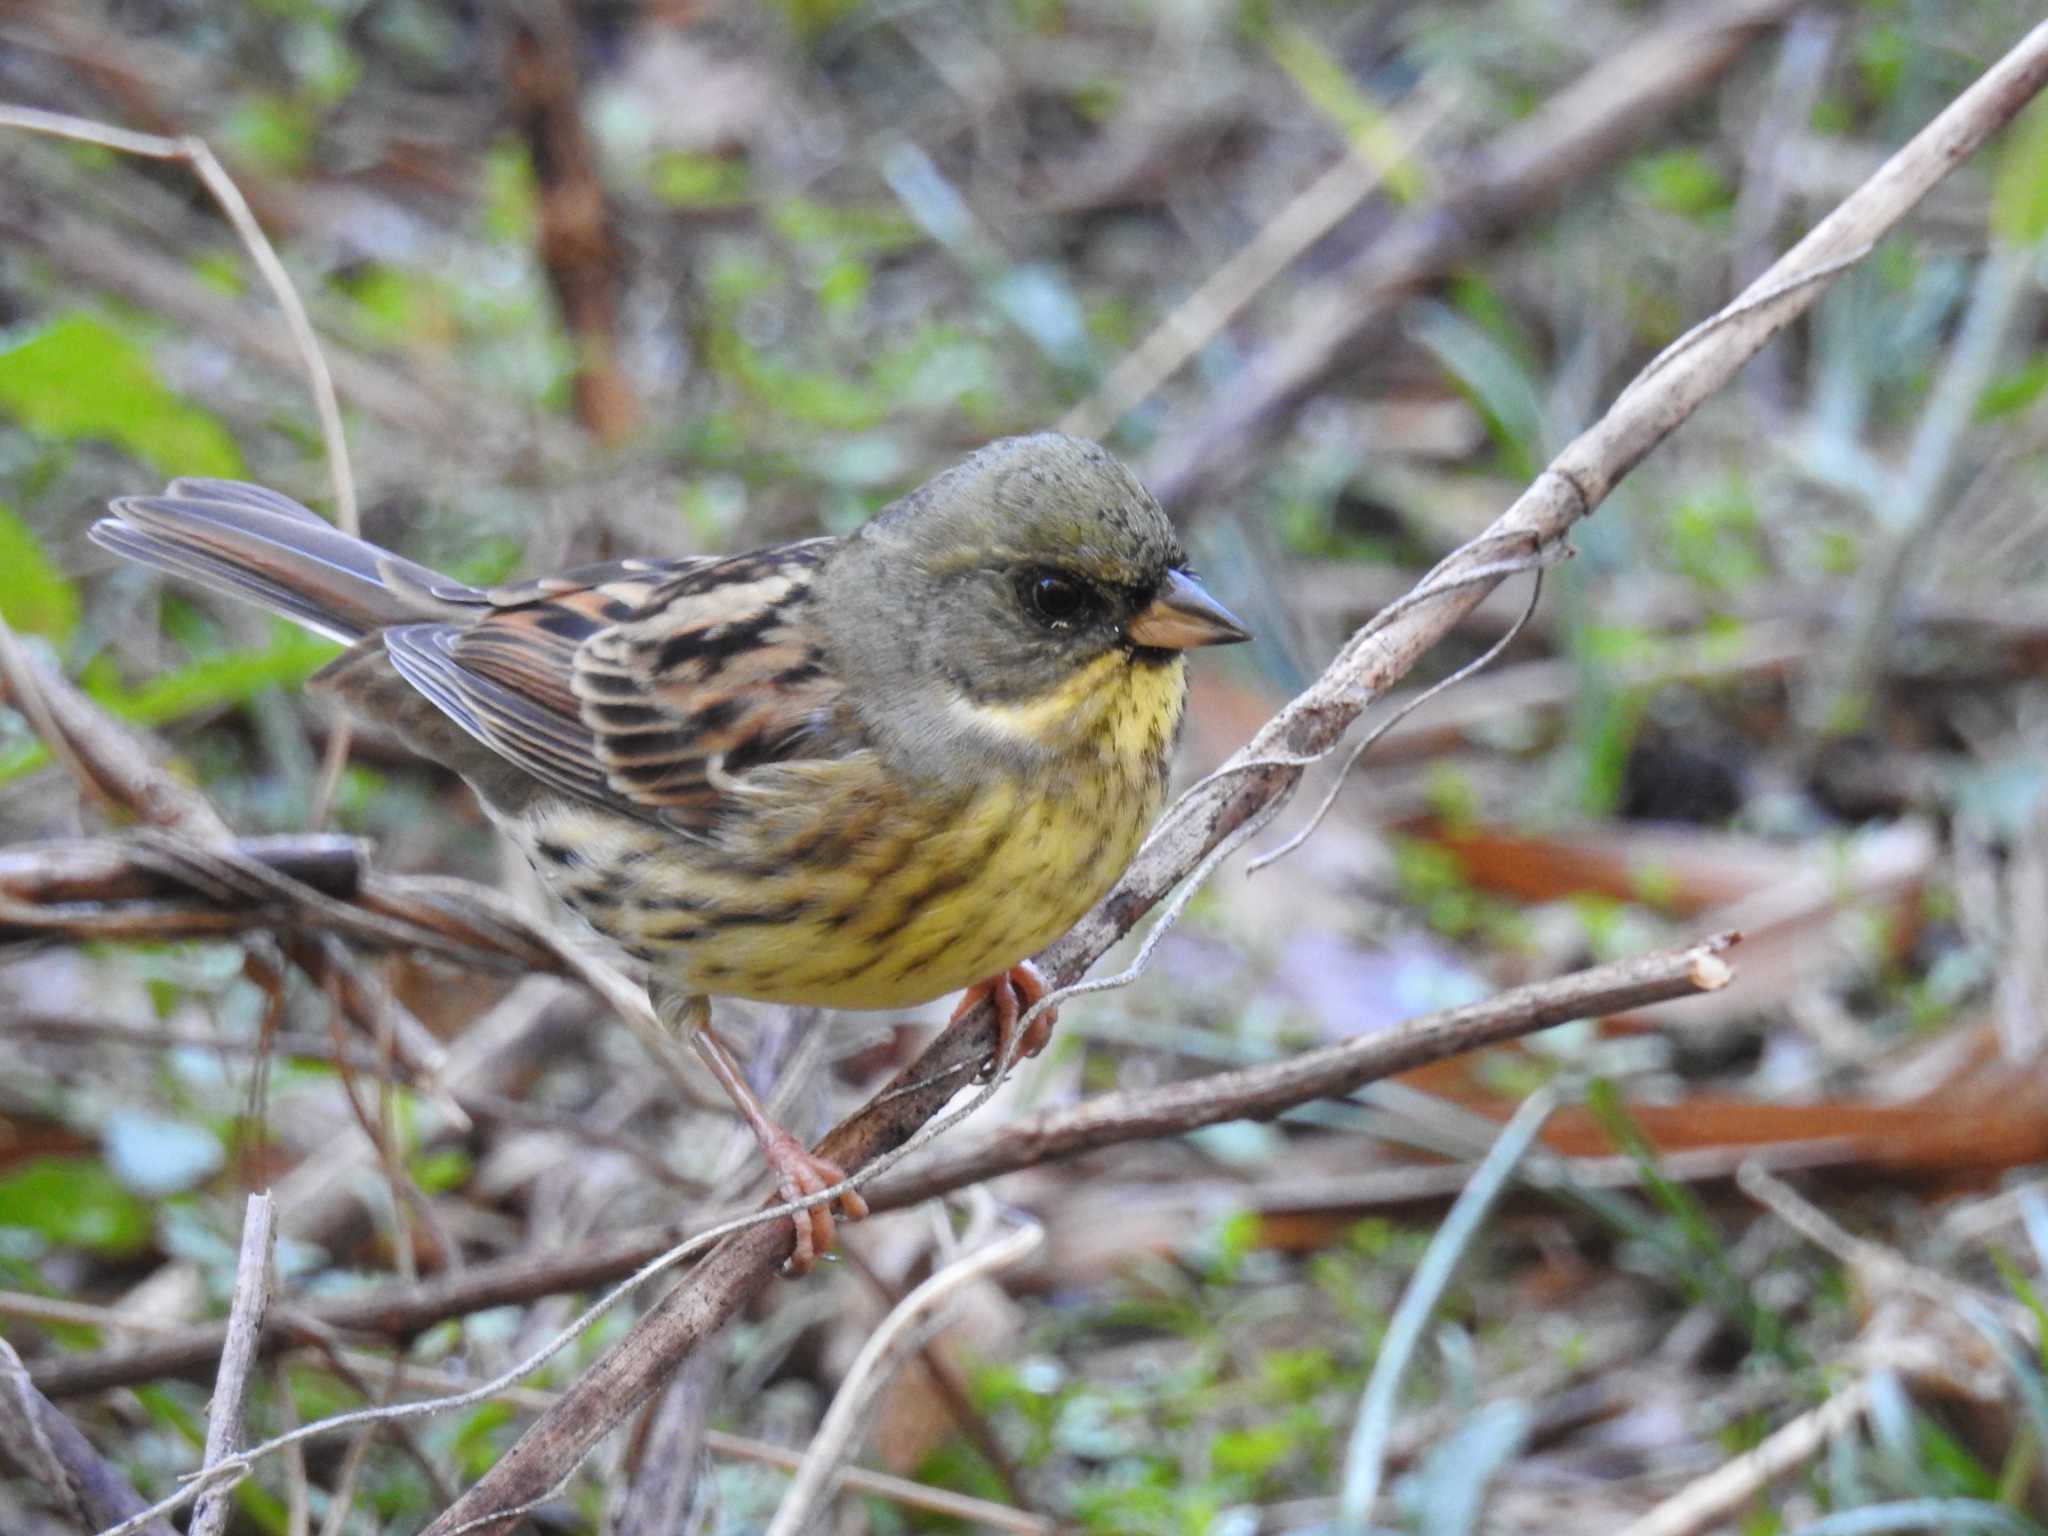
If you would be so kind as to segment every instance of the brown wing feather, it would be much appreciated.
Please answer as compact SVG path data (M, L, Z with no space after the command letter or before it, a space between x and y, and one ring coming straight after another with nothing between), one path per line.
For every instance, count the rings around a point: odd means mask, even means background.
M637 617L593 636L579 648L571 682L594 740L595 755L616 794L674 825L696 829L710 822L733 781L752 768L797 757L832 756L853 743L835 740L840 688L826 670L810 608L814 575L834 541L815 540L727 560L682 575L662 588Z
M811 580L833 541L817 540L725 560L623 563L493 590L488 611L471 626L418 625L387 634L388 653L401 674L462 727L518 767L558 789L626 813L695 831L709 826L736 778L751 768L801 755L832 755L838 689L827 675L810 618Z

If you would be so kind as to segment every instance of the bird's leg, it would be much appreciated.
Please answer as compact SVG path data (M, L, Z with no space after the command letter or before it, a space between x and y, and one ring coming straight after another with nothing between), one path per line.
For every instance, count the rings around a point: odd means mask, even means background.
M682 1020L689 1029L691 1043L755 1136L776 1182L777 1193L784 1202L800 1199L844 1182L848 1175L838 1164L809 1150L769 1115L727 1046L710 1027L709 999L700 995L685 1000ZM824 1202L794 1213L795 1246L787 1265L789 1274L802 1275L812 1268L818 1256L830 1250L836 1237L832 1205ZM847 1190L836 1202L848 1220L860 1220L870 1212L865 1200L857 1190Z
M966 991L950 1019L956 1021L986 999L996 1011L997 1037L995 1053L984 1063L979 1080L985 1082L994 1076L1003 1063L1037 1056L1048 1042L1057 1020L1057 1008L1043 1010L1018 1037L1018 1024L1022 1015L1049 993L1049 984L1035 965L1025 960L1007 971L977 983Z

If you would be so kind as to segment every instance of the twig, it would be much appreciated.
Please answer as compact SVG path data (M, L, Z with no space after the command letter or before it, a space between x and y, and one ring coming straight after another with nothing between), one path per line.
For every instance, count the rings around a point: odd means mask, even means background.
M562 1255L521 1254L407 1285L384 1286L369 1294L273 1308L261 1341L264 1355L305 1343L322 1334L373 1334L401 1342L448 1318L617 1281L675 1246L679 1234L666 1228L621 1234ZM218 1322L175 1327L148 1341L93 1354L59 1355L37 1361L32 1370L39 1388L60 1398L206 1369L219 1356L225 1328ZM0 1292L0 1312L14 1305Z
M2018 1302L1994 1296L1915 1264L1891 1247L1854 1235L1763 1165L1749 1160L1736 1171L1737 1186L1809 1242L1848 1266L1869 1290L1910 1293L1942 1311L1966 1316L1974 1309L1989 1312L1998 1325L2035 1343L2040 1332L2034 1314Z
M820 1505L852 1449L852 1442L871 1397L914 1350L926 1327L964 1288L1017 1262L1042 1244L1045 1231L1035 1222L1028 1222L1009 1234L972 1249L919 1284L866 1340L817 1432L766 1536L797 1536L813 1527Z
M1229 324L1277 276L1383 184L1392 168L1405 162L1447 115L1452 100L1435 80L1421 81L1387 124L1387 141L1348 143L1341 158L1284 207L1131 350L1085 400L1068 411L1059 424L1062 431L1088 437L1104 436Z
M309 1426L303 1434L326 1433L373 1419L416 1416L479 1402L544 1363L632 1290L724 1237L720 1264L701 1265L691 1284L678 1287L602 1360L598 1361L514 1448L539 1446L556 1471L516 1501L480 1514L468 1508L490 1475L429 1528L449 1535L504 1522L554 1496L609 1424L644 1401L680 1357L766 1280L786 1255L793 1237L782 1215L838 1196L831 1189L705 1230L644 1266L539 1350L495 1379L459 1396L393 1410L362 1410ZM1407 1051L1431 1060L1472 1046L1488 1025L1503 1037L1573 1017L1592 995L1627 1007L1726 984L1731 975L1718 953L1733 941L1731 936L1688 949L1602 969L1591 991L1555 983L1522 991L1515 1005L1488 1015L1485 1004L1439 1016L1449 1027L1434 1041L1394 1032L1366 1043L1398 1040L1389 1071L1419 1064ZM827 1157L866 1165L891 1143L860 1157L878 1138L907 1139L899 1127L906 1114L919 1126L949 1095L954 1066L937 1075L917 1075L940 1049L954 1050L968 1030L956 1025L861 1112L824 1139L820 1148ZM1252 1072L1243 1113L1259 1113L1269 1098L1282 1109L1287 1091L1320 1092L1326 1058L1299 1081L1289 1081L1292 1062ZM1190 1114L1185 1091L1168 1091L1121 1123L1125 1138L1155 1134L1159 1124L1176 1124ZM280 1446L275 1439L247 1453L251 1460ZM604 1406L602 1413L582 1406L592 1398ZM982 1060L979 1052L958 1067Z
M247 1392L270 1295L271 1253L275 1227L275 1206L268 1194L252 1194L248 1199L225 1340L209 1416L202 1468L210 1469L234 1453L241 1434ZM221 1536L232 1508L225 1485L213 1487L197 1501L187 1536Z
M310 1529L310 1486L302 1447L294 1444L283 1455L287 1488L285 1536L308 1536ZM279 1421L287 1433L299 1427L289 1372L281 1361L272 1363L271 1370L273 1395L276 1401Z
M1752 1450L1721 1465L1624 1528L1618 1536L1693 1536L1728 1519L1759 1491L1806 1463L1862 1416L1871 1398L1871 1377L1861 1377L1817 1407L1788 1422Z
M651 1405L641 1423L635 1428L622 1482L613 1499L610 1527L619 1536L665 1536L688 1529L689 1518L702 1493L701 1474L708 1467L707 1438L725 1375L727 1353L722 1336L692 1354Z
M153 744L141 733L114 720L65 679L22 646L9 625L0 618L0 699L21 713L59 761L67 767L79 789L95 802L130 812L151 825L174 827L196 837L225 837L228 828L202 795L165 771Z
M1269 1115L1298 1102L1345 1093L1368 1081L1567 1021L1720 988L1732 974L1720 955L1726 940L1714 940L1532 985L1290 1059L1137 1093L1114 1094L1014 1121L983 1143L972 1143L934 1168L884 1181L868 1191L877 1210L900 1209L1026 1165L1058 1160L1100 1147L1188 1130L1227 1119ZM310 1330L378 1333L401 1341L450 1317L616 1280L672 1251L676 1237L660 1230L622 1235L582 1250L555 1256L524 1255L472 1267L465 1273L275 1312L263 1342L266 1352L302 1341ZM37 1363L36 1377L43 1390L61 1397L200 1369L220 1352L221 1330L216 1324L181 1328L149 1343L102 1354L61 1356ZM828 1150L870 1134L900 1100L885 1094L825 1140ZM898 1078L912 1082L916 1064Z
M83 1434L35 1388L23 1363L4 1337L0 1337L0 1459L12 1463L34 1484L63 1503L74 1517L94 1530L113 1523L133 1521L145 1511L143 1499L117 1470L104 1461ZM175 1536L170 1527L159 1518L146 1518L133 1525L143 1536Z
M1479 675L1513 643L1537 611L1543 588L1544 563L1534 561L1534 576L1528 602L1512 625L1482 653L1437 682L1404 699L1355 744L1338 769L1326 793L1304 824L1276 847L1262 853L1248 863L1246 874L1255 874L1292 854L1312 837L1333 808L1346 782L1363 756L1414 713L1440 695Z
M1243 1073L1218 1074L1227 1096L1204 1095L1197 1083L1141 1095L1110 1095L1112 1113L1075 1129L1072 1150L1287 1107L1289 1093L1303 1097L1346 1090L1364 1080L1605 1008L1629 1007L1726 984L1731 974L1718 953L1733 940L1724 938L1517 991L1395 1031ZM699 1267L718 1287L708 1299L680 1286L651 1313L662 1331L694 1344L768 1277L788 1251L792 1236L783 1213L829 1197L829 1192L725 1222L657 1255L537 1350L500 1375L451 1397L348 1412L273 1438L202 1474L146 1512L152 1516L174 1511L215 1481L241 1477L257 1461L289 1446L362 1426L420 1417L491 1399L547 1361L639 1286L728 1236L723 1265ZM542 1418L542 1424L566 1419L575 1452L552 1451L567 1466L519 1498L516 1510L499 1505L483 1516L462 1513L475 1488L437 1521L435 1529L472 1527L536 1507L563 1485L610 1422L577 1412L579 1399L600 1385L599 1401L615 1404L645 1381L634 1406L666 1375L669 1358L632 1347L650 1331L646 1321L593 1367ZM932 1093L930 1079L881 1096L820 1144L828 1157L887 1133L917 1089ZM607 1380L623 1370L632 1384L622 1391ZM964 1032L955 1027L940 1038L955 1043ZM1343 1062L1333 1077L1334 1051ZM103 1536L127 1536L125 1526ZM734 1252L750 1262L731 1263Z
M1717 80L1741 58L1753 39L1792 11L1802 0L1732 0L1708 11L1690 14L1611 54L1536 112L1465 158L1460 169L1446 174L1453 188L1438 201L1411 210L1394 222L1341 273L1302 293L1285 328L1231 384L1227 396L1160 445L1147 464L1147 482L1170 508L1214 488L1225 466L1254 458L1248 441L1270 429L1399 300L1449 272L1486 242L1523 229L1549 212L1569 188L1635 147L1647 127Z
M894 1209L1017 1169L1070 1158L1105 1146L1177 1134L1233 1119L1268 1117L1297 1104L1349 1094L1364 1084L1575 1019L1595 1017L1722 988L1734 977L1722 954L1736 942L1736 935L1720 935L1693 946L1662 951L1511 990L1488 999L1270 1063L1137 1092L1113 1093L1013 1120L978 1141L947 1150L943 1163L876 1184L869 1196L877 1209Z
M309 318L290 277L234 181L204 141L191 134L177 138L132 132L82 118L0 103L0 126L69 139L144 158L182 161L189 165L215 200L279 304L308 377L321 430L335 498L335 522L346 532L357 533L359 524L354 480L333 383Z
M1021 1507L1031 1504L1021 1471L1002 1444L988 1418L974 1405L960 1371L934 1339L921 1345L919 1361L958 1429L965 1433L981 1456L995 1472L1012 1501ZM845 1243L840 1250L845 1263L891 1308L902 1305L905 1293L873 1268L852 1243ZM693 1351L692 1360L702 1351Z

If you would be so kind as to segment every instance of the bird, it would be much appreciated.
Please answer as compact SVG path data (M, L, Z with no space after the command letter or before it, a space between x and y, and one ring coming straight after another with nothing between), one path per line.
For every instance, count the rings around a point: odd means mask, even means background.
M658 1012L697 1044L755 1136L784 1199L815 1195L846 1177L769 1118L710 1026L712 996L848 1010L902 1009L966 988L955 1018L986 998L999 1017L996 1064L1042 1048L1053 1017L1017 1022L1048 990L1028 958L1067 930L1114 885L1162 806L1186 700L1187 651L1250 637L1195 576L1173 524L1133 472L1097 443L1044 432L993 441L889 505L849 536L810 538L737 554L630 559L488 588L459 582L340 530L286 495L248 483L185 477L160 494L116 498L89 537L120 556L262 607L348 647L312 683L461 777L564 907L646 965ZM835 1239L831 1205L798 1213L790 1267L800 1273ZM857 1190L838 1198L843 1217L866 1214Z

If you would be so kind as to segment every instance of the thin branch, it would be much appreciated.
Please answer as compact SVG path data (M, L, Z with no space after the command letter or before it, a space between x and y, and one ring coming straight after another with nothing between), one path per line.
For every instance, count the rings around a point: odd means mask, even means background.
M359 530L356 490L333 382L308 315L285 268L231 177L204 141L191 135L174 138L128 131L78 117L0 103L0 126L88 143L144 158L182 161L189 165L211 194L278 302L308 377L320 426L335 497L335 521L346 533Z
M1848 1430L1868 1409L1872 1380L1866 1374L1823 1403L1786 1424L1753 1449L1717 1467L1624 1528L1618 1536L1691 1536L1729 1520L1763 1489L1813 1459L1832 1439Z
M262 1351L266 1356L333 1334L370 1334L400 1343L448 1318L615 1282L676 1246L679 1234L671 1228L625 1232L560 1255L521 1253L408 1285L386 1285L364 1295L273 1307L263 1334ZM31 1370L38 1386L52 1396L62 1398L150 1380L202 1372L218 1359L224 1339L223 1323L179 1325L145 1341L90 1354L64 1354L38 1360ZM0 1292L0 1314L18 1309L17 1300Z
M1032 1502L1021 1470L1001 1442L991 1422L973 1402L961 1371L935 1341L927 1341L920 1350L920 1364L958 1429L964 1433L1003 1484L1013 1503L1027 1508ZM843 1260L891 1309L902 1304L905 1293L866 1262L854 1243L845 1243L839 1251ZM701 1350L692 1353L693 1361Z
M175 1536L170 1527L159 1518L149 1517L141 1497L121 1473L102 1459L87 1438L32 1385L27 1369L4 1337L0 1337L0 1460L14 1465L30 1482L61 1503L74 1518L95 1529L117 1522L136 1522L132 1528L144 1536Z
M1304 1098L1348 1091L1364 1081L1594 1012L1631 1008L1728 984L1731 974L1720 954L1733 939L1726 937L1541 984L1288 1061L1136 1095L1106 1095L1099 1115L1035 1117L1018 1128L1036 1163L1117 1141L1152 1137L1172 1129L1276 1111ZM148 1511L154 1516L181 1507L212 1481L240 1477L257 1461L290 1446L364 1425L426 1416L494 1398L553 1356L636 1288L731 1233L721 1258L738 1252L760 1264L701 1266L699 1274L735 1291L765 1282L787 1252L792 1234L774 1206L715 1227L658 1254L531 1355L499 1375L450 1397L345 1413L266 1441L202 1475ZM592 1385L624 1367L633 1383L659 1384L668 1361L629 1348L648 1327L644 1319L624 1345L604 1357L543 1415L542 1423L567 1415ZM683 1286L650 1314L695 1343L726 1315ZM885 1093L821 1144L827 1155L885 1132L907 1099ZM569 1418L570 1432L582 1440L565 1468L520 1498L521 1511L551 1497L608 1425L584 1416ZM968 1171L947 1187L961 1188L1005 1167L1001 1157L945 1163L944 1174ZM76 1360L57 1360L48 1365L70 1391L135 1377L126 1373L81 1382ZM934 1191L929 1187L878 1193L893 1205L921 1200ZM463 1524L460 1500L436 1527ZM162 1343L189 1349L191 1333ZM494 1521L513 1512L501 1506L482 1518ZM601 1394L604 1403L619 1401L620 1389ZM465 1299L486 1306L473 1291Z
M1636 147L1649 127L1716 82L1742 58L1751 43L1804 0L1730 0L1686 15L1606 56L1537 111L1470 153L1444 177L1451 189L1441 198L1403 213L1341 272L1301 292L1284 327L1230 383L1227 394L1160 445L1147 463L1147 482L1169 508L1209 492L1232 465L1256 460L1255 444L1401 300L1455 270L1489 242L1522 230L1550 213L1569 189Z
M271 1255L275 1226L275 1204L267 1194L252 1194L248 1198L224 1347L208 1418L203 1468L212 1468L233 1454L240 1439L249 1382L270 1297ZM225 1487L215 1487L198 1500L187 1536L221 1536L232 1509Z
M821 1519L823 1503L848 1457L873 1395L916 1350L927 1329L963 1289L1022 1260L1044 1242L1044 1229L1035 1222L1028 1222L1007 1235L974 1248L919 1284L866 1340L824 1418L766 1536L801 1536Z
M1371 1082L1576 1019L1598 1017L1722 989L1734 976L1723 955L1738 939L1726 933L1685 948L1666 950L1518 988L1487 999L1269 1063L1136 1092L1113 1093L1018 1118L962 1147L948 1147L943 1161L874 1186L869 1195L877 1210L895 1209L1025 1167L1058 1161L1115 1144L1179 1134L1229 1120L1270 1117L1298 1104L1348 1094Z
M1425 78L1391 116L1384 139L1346 144L1342 157L1283 208L1129 351L1087 399L1070 409L1059 423L1062 431L1088 437L1103 437L1226 327L1281 273L1379 188L1393 171L1409 162L1424 140L1448 115L1453 100L1440 81Z

